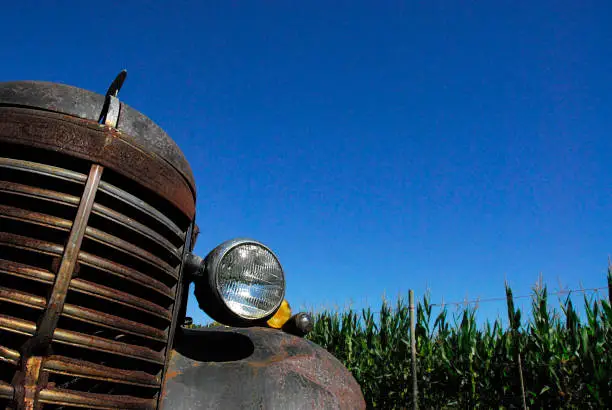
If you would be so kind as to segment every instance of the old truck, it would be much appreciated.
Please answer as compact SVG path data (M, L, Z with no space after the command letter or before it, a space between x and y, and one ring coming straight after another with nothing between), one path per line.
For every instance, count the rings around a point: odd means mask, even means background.
M306 313L291 314L285 298L285 274L277 256L264 244L247 238L225 241L204 258L192 254L199 231L196 221L196 184L189 164L175 142L153 121L117 98L127 73L121 72L103 95L64 84L34 81L0 82L0 408L43 409L361 409L366 407L356 379L332 355L304 338L313 321ZM199 307L224 326L200 329L185 327L188 289L193 282ZM206 208L206 195L202 195L200 207Z

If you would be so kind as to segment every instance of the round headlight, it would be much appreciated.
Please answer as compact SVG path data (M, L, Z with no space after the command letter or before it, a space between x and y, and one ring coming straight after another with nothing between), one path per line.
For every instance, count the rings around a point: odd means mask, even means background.
M222 316L219 321L228 322L228 313L238 319L244 321L255 321L269 318L278 310L284 298L285 290L285 282L284 273L278 259L271 250L259 242L247 239L234 239L221 244L206 257L205 263L210 295L223 305L215 307L213 316Z

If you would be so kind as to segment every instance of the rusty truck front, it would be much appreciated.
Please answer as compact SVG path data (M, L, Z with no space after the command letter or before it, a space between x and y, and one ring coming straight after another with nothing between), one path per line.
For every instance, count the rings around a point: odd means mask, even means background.
M226 241L203 258L192 253L198 232L196 221L196 185L190 166L174 141L150 119L119 100L118 95L127 73L121 72L104 95L63 84L33 81L0 82L0 407L19 409L188 409L237 408L302 409L322 408L353 409L366 408L358 385L348 371L327 352L301 337L311 324L307 314L288 315L285 294L285 274L275 253L260 242L248 239ZM211 329L190 329L184 326L189 284L194 282L199 305L223 326Z

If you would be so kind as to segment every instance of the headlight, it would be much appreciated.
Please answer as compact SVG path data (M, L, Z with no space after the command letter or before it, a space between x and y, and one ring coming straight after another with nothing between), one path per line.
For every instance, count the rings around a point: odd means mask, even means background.
M216 320L225 324L238 324L235 322L249 322L268 319L278 310L284 298L285 290L285 282L284 273L278 259L271 250L259 242L247 239L234 239L221 244L208 255L204 261L203 283L196 282L196 296L201 307Z

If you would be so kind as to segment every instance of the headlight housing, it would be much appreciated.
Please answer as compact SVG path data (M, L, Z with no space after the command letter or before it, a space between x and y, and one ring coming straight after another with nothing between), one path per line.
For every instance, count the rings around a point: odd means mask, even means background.
M224 324L237 325L267 320L278 310L285 296L285 279L283 269L275 254L267 247L261 243L250 239L234 239L223 243L214 249L205 259L202 263L203 267L200 279L196 281L196 296L201 307L214 319Z

